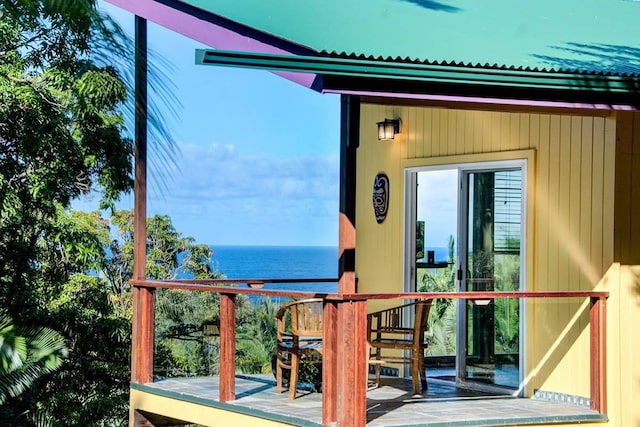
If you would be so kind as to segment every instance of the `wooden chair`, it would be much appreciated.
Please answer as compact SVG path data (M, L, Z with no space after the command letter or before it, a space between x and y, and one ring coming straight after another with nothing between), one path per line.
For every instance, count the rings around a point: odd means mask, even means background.
M322 354L323 318L323 299L314 298L289 302L280 307L276 315L277 327L276 370L277 392L282 392L283 378L283 369L290 369L289 392L289 399L295 399L300 363L305 361L318 363L318 356Z
M428 344L425 334L432 300L427 299L367 314L368 339L370 346L370 362L375 365L376 385L380 385L380 364L388 361L406 363L411 365L411 372L414 394L420 394L420 384L425 391L427 387L425 368L425 350ZM402 350L401 356L386 350Z

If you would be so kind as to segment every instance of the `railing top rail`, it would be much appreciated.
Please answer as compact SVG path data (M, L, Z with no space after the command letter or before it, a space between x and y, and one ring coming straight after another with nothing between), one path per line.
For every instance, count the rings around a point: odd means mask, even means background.
M182 279L180 280L131 280L130 283L134 286L140 287L198 291L211 292L227 294L236 294L279 297L296 298L326 298L329 294L306 291L264 289L260 287L266 283L318 283L337 282L339 279L220 279L200 280ZM253 288L228 286L236 284L242 284L257 285Z
M467 299L472 300L510 298L594 298L607 299L610 293L603 291L499 291L467 292L417 292L395 293L356 293L348 294L326 293L319 293L304 291L280 290L227 286L234 284L246 284L259 286L269 283L320 283L337 282L337 279L318 278L320 279L220 279L198 280L185 279L175 280L132 280L131 285L138 287L201 291L231 294L260 295L265 296L297 298L323 298L327 300L344 301L380 300L391 299Z
M392 299L484 299L519 298L608 298L610 292L602 291L472 291L470 292L421 292L399 293L378 293L370 294L366 293L346 294L336 295L339 299L348 300L369 300ZM327 296L327 299L331 299L333 294Z
M272 278L268 279L262 278L227 278L223 279L181 279L159 280L153 280L149 279L141 281L133 280L132 283L137 282L151 282L155 283L160 282L176 283L201 284L215 285L220 284L231 284L248 283L252 284L281 283L325 283L338 282L339 278Z

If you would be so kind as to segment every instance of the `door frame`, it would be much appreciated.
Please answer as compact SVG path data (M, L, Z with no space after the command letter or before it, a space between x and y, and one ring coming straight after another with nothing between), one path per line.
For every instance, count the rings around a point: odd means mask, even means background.
M476 171L520 168L522 172L522 193L520 265L520 290L527 290L533 282L532 242L533 234L533 208L532 199L529 195L533 188L533 173L535 166L535 150L529 149L516 151L445 157L439 158L411 159L403 162L404 172L404 249L403 288L405 292L415 292L415 229L417 202L416 185L418 172L456 169L458 173L457 207L456 211L460 214L463 194L460 187L463 171ZM527 331L531 328L532 322L524 300L520 300L519 307L520 312L519 333L519 387L510 394L514 396L526 396L532 393L525 382L526 373L530 371L526 351L529 347ZM458 217L456 261L460 262L460 239L466 234L466 227ZM456 345L456 383L459 379L459 361L465 357L459 357L461 345L459 333ZM472 384L464 382L465 386L504 392L503 388ZM457 312L458 319L460 319L461 304L459 301ZM461 234L461 228L465 228L465 232ZM459 281L456 289L460 289Z

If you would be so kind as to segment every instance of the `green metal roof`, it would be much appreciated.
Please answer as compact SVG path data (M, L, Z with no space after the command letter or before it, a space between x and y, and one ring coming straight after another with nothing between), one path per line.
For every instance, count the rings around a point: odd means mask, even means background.
M640 79L634 76L585 72L555 71L539 71L501 67L464 66L404 60L387 60L332 56L285 55L217 50L196 50L196 60L198 64L264 69L280 72L309 73L319 77L312 86L317 90L342 93L354 93L373 96L377 95L419 97L427 96L470 97L483 98L485 102L512 99L558 103L567 102L610 108L623 105L639 107Z
M348 57L372 60L407 60L439 65L543 71L576 71L582 73L607 73L617 75L640 75L640 2L628 0L342 0L185 0L183 2L251 28L308 48L319 54L335 57Z
M573 73L558 71L552 71L542 74L538 72L517 69L470 67L461 67L424 63L413 61L387 61L332 57L276 55L214 50L200 50L196 51L196 63L239 67L267 69L277 71L304 72L328 75L371 78L376 79L397 79L454 84L459 83L470 84L474 83L512 88L523 87L531 88L565 90L588 88L592 91L620 92L627 93L635 82L622 76L603 76L586 73Z

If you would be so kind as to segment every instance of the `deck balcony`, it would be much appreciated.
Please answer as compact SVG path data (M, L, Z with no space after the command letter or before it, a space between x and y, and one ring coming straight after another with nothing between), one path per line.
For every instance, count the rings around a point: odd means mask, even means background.
M606 292L487 292L374 294L321 294L264 289L263 285L274 280L246 280L166 281L134 280L134 321L132 358L131 417L135 425L181 425L194 423L210 425L386 426L446 426L549 425L554 424L573 425L607 420L605 357L606 353ZM537 393L525 393L521 390L506 395L458 387L457 382L445 380L450 373L427 366L428 388L422 395L413 394L411 380L393 377L384 378L379 387L372 387L369 374L366 318L368 302L388 300L390 304L411 300L429 298L475 301L506 298L545 302L573 301L580 313L569 322L589 324L582 326L588 335L589 365L576 368L576 374L589 378L589 396L548 390ZM263 296L282 299L320 297L324 299L322 392L302 389L295 400L289 400L287 393L277 393L273 374L241 375L236 366L236 300L241 295L257 298ZM211 292L219 294L219 322L216 326L219 343L219 375L170 378L154 374L154 291L161 288L176 292ZM564 333L573 326L568 324L558 328ZM329 279L309 279L309 283ZM245 283L250 286L230 286Z

